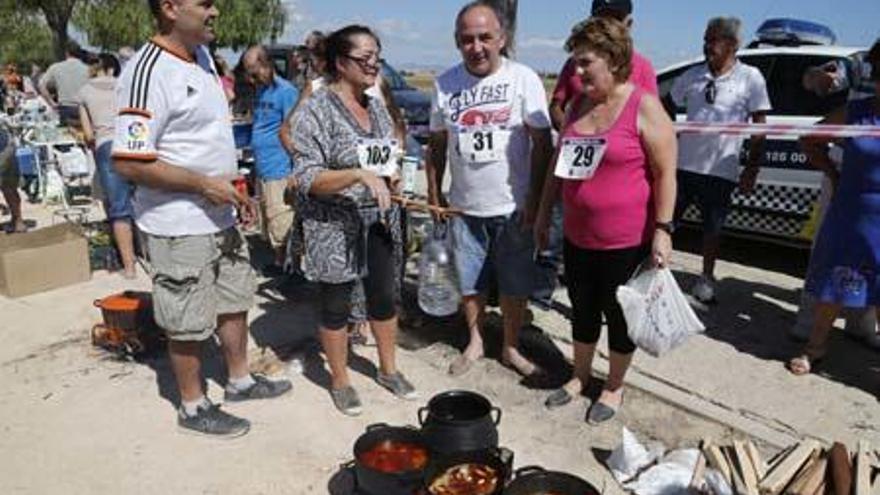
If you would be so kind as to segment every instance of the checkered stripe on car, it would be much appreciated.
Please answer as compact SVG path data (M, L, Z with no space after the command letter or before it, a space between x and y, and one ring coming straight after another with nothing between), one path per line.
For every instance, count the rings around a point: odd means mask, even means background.
M760 184L752 196L744 196L738 192L734 193L732 209L725 222L725 228L729 229L787 238L804 239L804 228L819 197L821 191L817 188L809 188ZM683 219L688 222L701 223L701 217L697 205L690 205L683 214Z

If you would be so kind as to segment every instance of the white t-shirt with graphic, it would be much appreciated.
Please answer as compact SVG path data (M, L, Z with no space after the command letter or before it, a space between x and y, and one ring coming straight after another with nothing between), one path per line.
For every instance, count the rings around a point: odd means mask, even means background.
M502 64L494 74L481 78L471 75L462 63L445 72L435 81L430 128L432 132L447 131L447 156L451 177L451 186L448 199L451 206L461 209L468 215L483 217L507 215L524 208L530 187L531 167L531 144L527 127L546 130L550 125L545 89L538 75L528 67L507 59L502 59Z
M687 107L687 122L735 123L749 122L752 113L770 111L771 105L764 77L758 69L737 61L731 70L717 78L713 77L705 63L689 69L676 79L670 93L673 100L677 105ZM679 136L679 154L678 169L720 177L737 182L739 174L739 154L745 137L734 135L705 135L684 133Z

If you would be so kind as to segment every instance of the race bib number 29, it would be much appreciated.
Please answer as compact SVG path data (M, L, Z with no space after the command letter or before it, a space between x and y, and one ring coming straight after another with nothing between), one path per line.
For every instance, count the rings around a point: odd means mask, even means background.
M391 177L397 170L397 161L401 153L400 147L398 141L393 139L362 139L357 141L357 151L359 164L361 168L368 170L381 177Z
M506 150L510 135L510 131L504 129L490 128L470 130L459 133L459 150L466 161L473 163L484 163L504 160L506 156Z
M607 141L603 138L581 137L562 138L560 148L555 168L555 176L565 179L576 180L588 180L592 178L602 159L607 148Z

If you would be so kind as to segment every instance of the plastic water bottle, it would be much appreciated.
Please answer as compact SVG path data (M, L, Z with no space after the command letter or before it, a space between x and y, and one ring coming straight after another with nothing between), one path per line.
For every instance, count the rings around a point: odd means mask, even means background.
M435 226L432 234L422 248L419 263L419 275L418 302L421 309L430 315L439 317L452 315L457 311L461 299L452 251L448 242L447 227L445 223L441 226Z

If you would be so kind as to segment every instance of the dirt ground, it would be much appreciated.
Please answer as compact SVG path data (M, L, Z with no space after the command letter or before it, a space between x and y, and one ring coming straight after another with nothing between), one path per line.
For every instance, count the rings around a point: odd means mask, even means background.
M176 392L166 356L162 354L138 361L121 360L91 346L88 330L101 319L93 300L126 289L150 289L144 273L133 283L101 270L87 283L15 300L0 298L0 325L4 339L0 359L0 493L55 494L149 493L354 494L349 463L354 442L369 424L417 425L417 409L438 392L460 388L481 392L504 412L499 426L501 444L514 452L516 467L535 464L580 475L607 493L622 493L601 462L617 444L624 424L644 439L660 440L669 447L693 446L704 436L720 440L748 435L742 428L720 422L646 388L628 387L624 411L606 426L592 427L583 422L589 398L550 413L541 406L547 394L568 373L564 293L558 311L535 310L535 324L524 331L524 350L552 372L552 379L526 382L490 357L497 353L500 320L497 314L489 318L488 358L462 378L450 378L445 371L465 336L460 318L440 320L419 317L410 297L400 339L399 366L419 388L420 398L412 402L399 401L375 384L375 347L356 347L352 358L353 380L366 406L363 416L351 419L335 412L326 389L329 378L312 339L316 326L310 291L262 280L257 304L250 316L252 328L251 355L256 367L293 379L293 392L276 400L223 406L253 421L251 433L236 440L209 439L182 434L175 426ZM722 295L729 304L703 314L711 329L661 361L638 357L632 374L674 384L701 400L718 403L750 420L761 419L793 434L824 438L878 438L880 409L869 385L878 374L878 354L843 338L834 345L847 348L825 374L793 380L781 367L780 360L795 347L784 339L784 326L793 321L792 301L797 288L798 252L759 247L774 267L744 268L735 261L722 263ZM205 369L209 398L221 403L224 369L216 347L208 346ZM306 372L293 375L275 359L305 350ZM693 256L680 252L678 276L686 278L697 266ZM768 292L785 303L756 303L761 292ZM755 257L734 245L732 256ZM29 205L28 217L46 215ZM771 453L779 447L761 443L761 448ZM862 363L847 362L847 355L862 358ZM257 261L264 255L255 240Z

